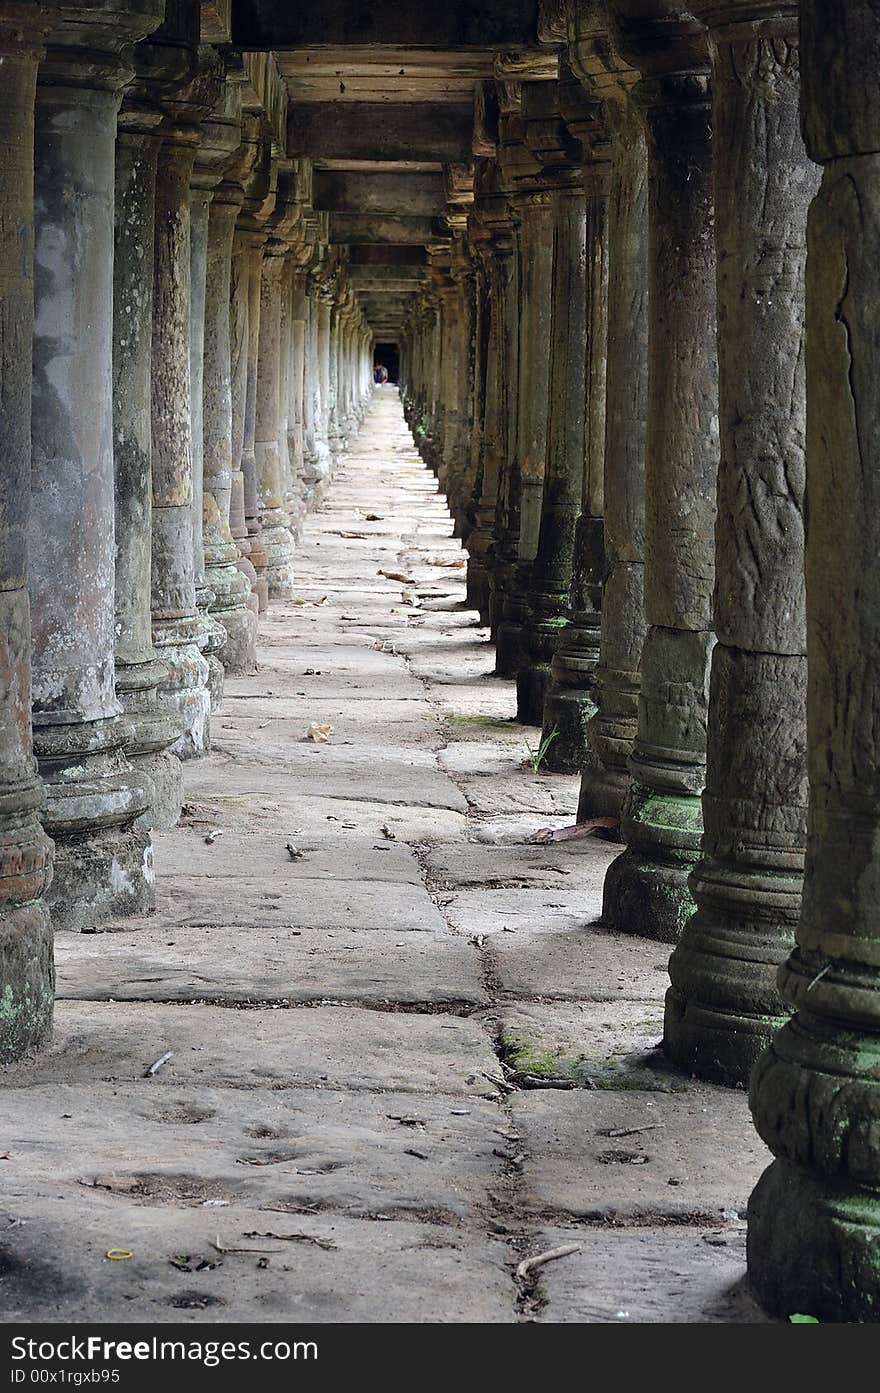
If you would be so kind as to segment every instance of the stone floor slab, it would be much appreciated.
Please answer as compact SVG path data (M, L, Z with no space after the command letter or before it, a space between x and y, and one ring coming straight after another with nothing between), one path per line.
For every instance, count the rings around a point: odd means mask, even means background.
M169 1089L206 1083L246 1089L265 1088L326 1087L496 1097L500 1069L487 1035L477 1022L449 1015L383 1012L352 1007L279 1008L240 1010L204 1005L190 1007L122 1002L70 1002L58 1003L53 1043L37 1060L10 1066L0 1072L5 1087L20 1089L47 1082L97 1079L126 1082L143 1078L145 1069L169 1050L175 1055L148 1083Z
M379 1323L454 1321L465 1310L472 1321L505 1323L514 1320L506 1247L498 1241L441 1226L408 1221L380 1222L326 1215L256 1215L249 1209L170 1211L120 1205L117 1199L88 1196L76 1202L48 1200L19 1207L20 1224L1 1240L0 1313L5 1321L136 1322ZM125 1247L133 1256L124 1262L106 1260L107 1251Z
M772 1157L751 1128L746 1096L735 1090L705 1088L679 1095L633 1091L531 1091L519 1094L512 1105L515 1130L522 1136L524 1188L529 1202L537 1211L612 1224L729 1223L744 1217L749 1194Z
M467 942L442 931L394 932L379 928L370 931L263 928L258 935L244 928L157 925L148 921L140 927L110 934L59 934L56 946L57 988L60 999L201 1002L277 1002L297 1004L330 1001L417 1006L486 1006L487 1000L476 952Z
M580 1251L542 1267L539 1282L539 1295L545 1303L536 1317L542 1322L571 1323L764 1323L767 1319L754 1302L746 1286L744 1233L687 1228L614 1232L549 1228L537 1236L533 1243L535 1253L577 1241Z

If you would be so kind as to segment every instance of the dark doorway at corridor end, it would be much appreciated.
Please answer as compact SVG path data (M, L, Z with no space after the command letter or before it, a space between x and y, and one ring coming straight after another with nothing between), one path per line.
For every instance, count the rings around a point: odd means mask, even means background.
M399 350L396 343L377 343L374 350L374 365L383 366L388 370L388 382L395 384L399 383Z

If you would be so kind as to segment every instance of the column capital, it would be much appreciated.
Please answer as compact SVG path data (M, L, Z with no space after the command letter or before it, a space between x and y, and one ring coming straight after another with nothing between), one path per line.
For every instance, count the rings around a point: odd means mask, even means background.
M689 10L684 10L673 0L609 0L607 4L612 41L623 60L638 72L640 79L635 90L639 103L644 108L669 104L698 104L709 101L709 57L705 25Z
M161 24L164 16L164 0L82 0L81 3L66 4L57 10L58 23L47 36L45 56L39 69L38 82L41 88L57 86L119 92L133 77L132 47Z

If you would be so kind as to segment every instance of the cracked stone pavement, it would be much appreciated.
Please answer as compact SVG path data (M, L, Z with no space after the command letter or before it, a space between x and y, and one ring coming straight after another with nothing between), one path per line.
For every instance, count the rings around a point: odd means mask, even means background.
M659 1053L668 948L604 932L599 922L603 873L618 849L602 840L546 846L524 844L530 832L574 821L577 780L532 772L526 755L540 733L514 724L514 684L492 677L493 650L464 598L464 556L435 483L412 447L394 388L383 388L298 551L296 601L273 605L262 621L257 675L228 680L210 758L187 765L185 815L175 831L155 836L158 912L99 933L59 934L55 1044L36 1061L6 1069L1 1097L0 1310L3 1320L214 1321L761 1321L745 1285L745 1200L769 1157L753 1132L744 1095L699 1083L666 1068ZM518 1278L518 1263L564 1243L578 1250ZM333 726L326 744L305 737L310 723Z

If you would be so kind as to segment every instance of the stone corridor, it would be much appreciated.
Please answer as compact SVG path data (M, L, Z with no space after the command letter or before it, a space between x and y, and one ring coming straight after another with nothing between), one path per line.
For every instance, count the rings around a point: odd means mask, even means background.
M394 387L382 387L322 509L306 523L293 600L273 607L260 633L257 674L228 680L210 756L185 766L184 814L177 829L156 835L157 914L57 934L58 997L54 1043L34 1064L9 1067L0 1096L0 1315L6 1320L678 1321L763 1319L744 1289L744 1203L767 1158L751 1126L744 1094L683 1077L659 1058L668 948L598 928L603 876L618 848L598 839L536 846L528 836L574 822L579 780L531 768L539 729L515 725L515 684L493 676L494 650L465 598L464 555L433 477L415 454ZM578 1251L517 1278L519 1262L567 1243ZM313 727L330 726L325 743L306 736Z

